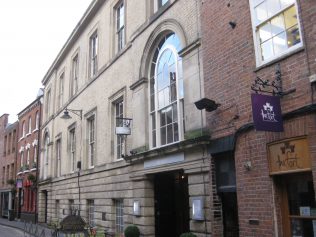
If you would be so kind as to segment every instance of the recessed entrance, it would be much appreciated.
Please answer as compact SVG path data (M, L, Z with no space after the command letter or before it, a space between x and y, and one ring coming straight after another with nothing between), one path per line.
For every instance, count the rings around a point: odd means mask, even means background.
M155 237L173 237L178 236L182 233L189 231L189 207L188 184L188 179L186 175L181 171L177 171L175 172L161 173L154 176L155 214Z

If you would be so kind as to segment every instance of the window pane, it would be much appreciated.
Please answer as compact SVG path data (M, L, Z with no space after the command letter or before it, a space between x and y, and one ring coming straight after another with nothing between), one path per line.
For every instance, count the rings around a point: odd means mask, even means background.
M150 112L154 111L155 109L155 95L153 94L151 94L150 99Z
M167 86L164 90L164 106L168 106L166 105L170 104L170 93L169 95L170 91L170 88L168 87Z
M272 16L280 10L280 4L279 0L267 0L268 18L269 17L271 17Z
M156 130L153 130L152 135L152 146L155 147L156 147Z
M283 16L281 13L279 16L275 17L271 20L271 31L273 36L277 35L284 31L285 31L284 20Z
M161 90L158 94L158 108L160 108L164 107L164 92L162 91Z
M266 43L261 44L261 48L262 58L263 61L268 59L272 57L273 55L273 50L272 39L265 42Z
M282 9L283 8L289 5L294 3L294 0L280 0L281 4Z
M174 123L173 127L174 131L174 141L178 141L179 139L179 138L178 123Z
M301 42L301 40L299 32L298 25L295 25L295 26L291 28L286 31L287 37L288 48L289 47L290 47L297 44Z
M173 126L172 125L168 125L167 128L167 143L172 143L173 141Z
M172 106L173 114L173 122L177 122L178 118L177 114L178 116L177 111L177 104L173 104Z
M297 25L297 19L296 10L294 6L290 8L284 12L285 23L286 29L287 29L295 25Z
M256 7L255 8L255 18L256 24L258 24L262 22L266 19L267 19L268 15L268 13L266 7L266 2L264 2L262 3Z
M256 6L263 2L265 0L252 0L254 5L255 6Z
M165 126L166 124L166 110L162 110L160 114L160 126Z
M278 35L273 38L274 48L274 53L277 54L284 52L288 47L287 46L286 33L284 32Z
M267 23L263 25L263 26L259 28L259 32L260 42L262 43L269 39L271 39L272 35L271 34L271 27L270 22Z
M166 112L166 120L167 124L173 123L172 122L172 107L168 107L167 111Z
M166 143L166 127L162 127L160 130L161 140L161 145L165 145Z

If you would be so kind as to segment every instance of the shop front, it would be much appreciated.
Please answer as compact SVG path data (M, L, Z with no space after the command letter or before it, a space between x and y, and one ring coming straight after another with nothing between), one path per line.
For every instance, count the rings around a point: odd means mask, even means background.
M314 186L312 172L312 168L309 149L309 141L307 136L300 136L271 143L267 145L268 155L269 170L274 182L279 198L278 198L280 207L283 236L300 237L311 237L316 236L316 208Z

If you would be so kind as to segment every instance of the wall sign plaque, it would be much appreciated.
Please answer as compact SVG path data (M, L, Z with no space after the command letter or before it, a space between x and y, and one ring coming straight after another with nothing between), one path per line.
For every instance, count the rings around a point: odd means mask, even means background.
M311 162L310 158L309 147L307 137L298 137L268 144L267 146L268 156L269 169L271 175L278 174L286 173L307 171L311 170Z

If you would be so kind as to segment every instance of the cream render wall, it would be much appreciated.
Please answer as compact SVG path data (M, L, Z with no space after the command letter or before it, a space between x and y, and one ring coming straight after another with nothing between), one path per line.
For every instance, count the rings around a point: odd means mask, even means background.
M44 114L42 132L42 138L46 130L49 134L51 142L47 177L52 180L44 180L41 174L39 191L39 219L43 221L44 217L45 199L44 194L47 190L48 203L47 212L47 222L56 221L65 214L60 213L56 217L55 200L60 200L60 209L68 209L68 199L74 199L77 205L79 200L77 173L70 172L69 153L69 128L73 125L76 129L76 158L82 160L82 169L80 174L81 198L81 214L86 217L86 199L93 199L97 208L95 216L97 225L113 228L115 220L113 216L113 198L124 198L124 206L127 210L123 222L141 224L144 236L154 236L154 217L153 183L146 175L150 173L183 169L189 176L189 188L190 196L206 194L208 178L207 173L209 164L204 159L202 164L200 159L205 156L205 151L201 148L184 151L185 161L181 164L144 171L144 163L132 165L122 159L116 160L113 153L114 133L114 127L113 102L123 95L124 103L124 116L132 119L132 135L127 137L126 152L129 156L131 150L141 148L149 150L149 140L148 83L139 81L148 79L148 72L150 53L155 44L156 37L164 30L175 30L181 41L184 49L182 53L184 82L184 108L186 131L188 133L203 128L203 114L195 108L194 102L203 96L202 69L199 48L199 0L173 0L165 10L157 13L148 18L150 1L142 0L125 1L126 19L126 45L119 54L115 54L114 41L114 15L113 8L119 1L98 1L104 2L97 12L88 23L75 42L69 45L65 56L44 79L45 93L51 87L53 115L48 117ZM86 143L87 126L86 119L92 110L96 115L96 157L94 169L88 167ZM97 29L99 42L98 65L98 73L96 77L89 79L89 38ZM70 84L72 59L77 52L79 56L79 70L78 93L70 98ZM59 76L61 71L65 71L64 84L64 104L60 109L57 105ZM62 142L61 153L61 177L56 177L56 138L61 138ZM78 116L71 114L72 120L63 120L59 118L66 107L70 109L80 109L83 113L82 122ZM140 218L133 217L132 212L133 198L139 198L144 206L143 212ZM206 228L204 224L192 222L191 226L192 230L200 231ZM102 218L102 213L106 213L105 221ZM201 179L196 182L196 176ZM195 195L193 190L199 190Z

